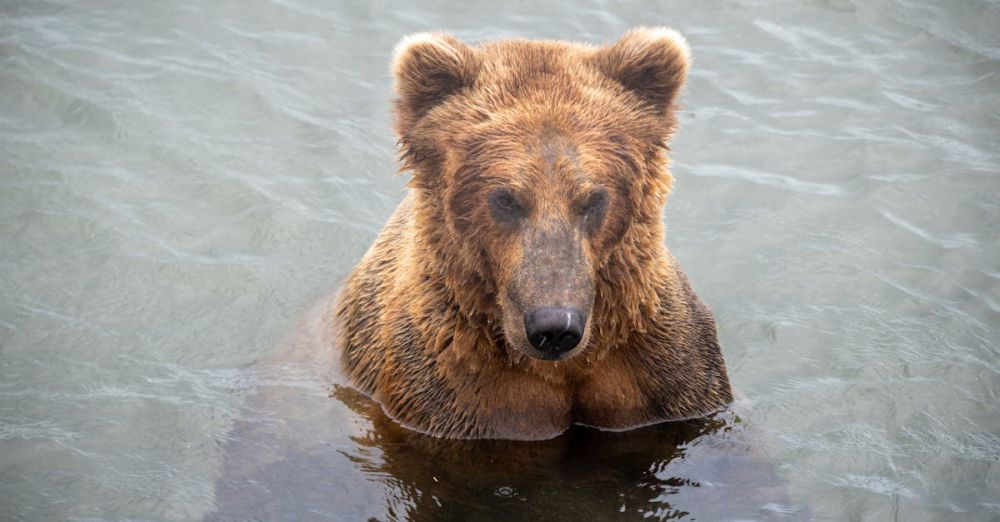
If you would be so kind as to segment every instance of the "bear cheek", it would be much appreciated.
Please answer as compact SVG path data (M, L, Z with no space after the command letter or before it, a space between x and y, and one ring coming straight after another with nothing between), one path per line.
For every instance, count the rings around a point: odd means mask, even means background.
M588 238L589 247L588 252L593 266L600 267L604 265L624 237L628 229L629 223L632 218L634 206L628 202L628 194L616 193L609 201L598 221L592 218L589 223L585 222L583 228Z
M486 205L475 203L483 199L481 195L473 193L456 193L449 200L448 225L453 231L452 236L470 264L467 268L472 268L494 284L495 288L504 288L513 276L514 268L520 264L522 253L522 248L516 231L507 226L496 223Z
M521 263L523 256L523 250L516 235L500 233L491 234L490 244L487 251L491 257L489 261L491 266L493 279L498 288L504 289L497 298L502 309L520 308L520 298L515 294L511 294L510 290L512 287L511 282L515 279L516 269Z
M519 296L509 283L502 285L498 298L501 314L503 333L509 347L513 348L521 353L527 353L531 348L524 327L523 319L525 312Z

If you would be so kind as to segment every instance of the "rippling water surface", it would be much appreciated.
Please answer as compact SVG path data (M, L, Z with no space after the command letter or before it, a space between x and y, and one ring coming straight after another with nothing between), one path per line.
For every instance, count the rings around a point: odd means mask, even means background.
M85 517L162 519L311 518L671 518L979 520L1000 518L1000 40L1000 5L988 2L857 1L593 2L334 3L318 1L182 2L3 2L0 6L0 453L0 519L48 520ZM404 433L348 388L329 390L317 364L278 354L309 352L310 304L328 294L359 258L403 194L390 127L388 58L395 40L409 32L441 27L471 41L517 36L607 41L642 23L672 25L688 35L695 58L674 150L676 190L667 208L668 243L717 317L732 380L751 402L744 413L617 434L577 429L544 444L446 443Z

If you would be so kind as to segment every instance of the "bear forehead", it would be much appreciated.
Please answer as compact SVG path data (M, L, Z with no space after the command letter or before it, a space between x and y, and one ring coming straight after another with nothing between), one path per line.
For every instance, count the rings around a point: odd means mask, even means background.
M479 141L501 138L518 142L532 148L543 146L550 150L555 143L575 148L574 144L614 140L620 146L632 141L625 136L631 136L641 141L648 136L658 142L658 130L662 122L639 105L615 82L603 76L585 60L586 49L554 42L508 41L484 46L482 66L473 84L444 102L440 108L443 118L434 123L451 123L462 132L454 138L474 138Z
M550 40L509 39L469 46L446 34L420 34L405 38L397 47L393 68L397 83L397 125L410 167L430 181L433 173L442 171L466 179L477 170L480 176L518 179L533 171L579 173L586 178L632 176L651 161L659 161L675 120L668 105L682 79L668 75L679 59L645 40L634 46L629 36L610 47Z
M483 66L482 75L489 79L497 78L538 79L562 76L582 76L574 79L583 80L595 80L599 76L596 70L589 66L587 58L595 49L591 45L552 41L544 41L516 39L484 43L478 47Z
M485 139L494 136L534 139L540 133L562 133L577 141L589 141L596 133L625 135L633 139L619 139L620 146L638 141L643 149L654 143L663 143L672 132L675 122L673 102L685 79L689 61L686 43L673 31L661 28L640 28L629 32L613 45L597 47L589 44L549 40L508 39L470 46L445 33L420 33L406 37L397 45L392 67L396 80L397 127L403 143L419 149L421 140L454 143L455 134L481 133Z
M481 94L479 101L495 108L500 108L514 104L535 104L524 109L538 110L577 106L586 104L597 109L603 106L622 105L617 98L624 92L620 86L600 73L588 58L594 50L588 46L546 41L512 40L485 44L479 48L481 64L475 80L467 92L472 95Z

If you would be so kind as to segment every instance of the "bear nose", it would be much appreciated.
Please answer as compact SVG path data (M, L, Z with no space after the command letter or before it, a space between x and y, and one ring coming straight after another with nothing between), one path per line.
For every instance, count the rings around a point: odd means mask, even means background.
M574 309L557 307L544 307L533 311L525 316L525 327L528 340L535 348L544 353L555 356L572 349L579 343L583 335L585 323L584 315L579 311Z

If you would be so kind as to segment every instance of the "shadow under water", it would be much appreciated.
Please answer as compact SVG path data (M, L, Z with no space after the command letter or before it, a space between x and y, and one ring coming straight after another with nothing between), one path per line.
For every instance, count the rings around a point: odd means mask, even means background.
M216 487L216 509L209 520L398 519L414 520L627 519L806 519L807 511L791 503L784 483L767 457L763 437L730 409L702 419L668 422L617 433L577 425L554 439L538 441L451 440L435 438L405 429L387 417L378 404L351 388L334 384L338 379L325 370L331 361L315 355L324 353L322 336L305 335L320 341L299 345L295 356L269 361L247 371L251 392L240 420L224 442L225 463Z

